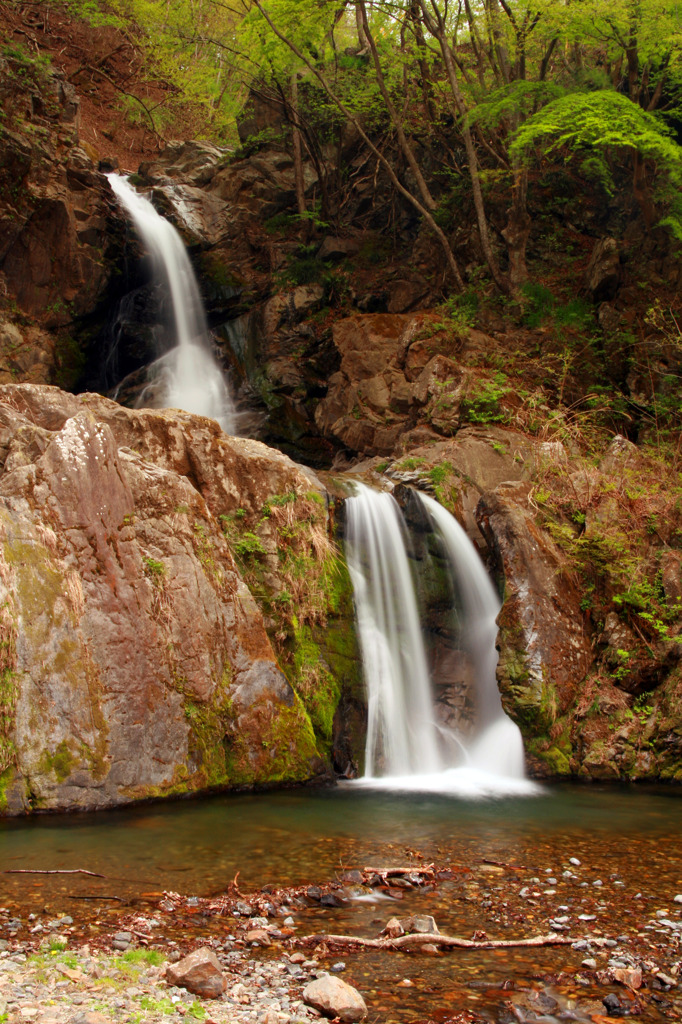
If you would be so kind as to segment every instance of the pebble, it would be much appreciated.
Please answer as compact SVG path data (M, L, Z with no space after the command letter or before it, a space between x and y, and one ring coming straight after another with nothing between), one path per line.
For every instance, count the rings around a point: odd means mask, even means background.
M572 858L569 858L569 863L577 867L577 866L581 866L581 862L578 858L574 857L570 857Z
M674 902L678 904L682 904L682 894L676 894L674 898Z

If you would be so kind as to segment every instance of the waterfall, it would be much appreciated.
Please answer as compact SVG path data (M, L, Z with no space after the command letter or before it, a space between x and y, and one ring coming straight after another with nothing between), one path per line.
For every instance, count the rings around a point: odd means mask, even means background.
M427 660L407 555L405 531L401 511L392 495L373 491L359 483L357 496L347 502L348 519L346 541L349 565L355 597L359 638L368 697L368 722L366 756L367 777L372 777L381 753L387 775L421 774L441 771Z
M455 793L470 797L537 792L537 787L525 779L523 744L519 729L503 712L496 680L496 620L500 601L471 541L456 520L432 498L417 494L437 537L462 606L461 625L462 642L475 676L477 713L473 735L467 740L437 723L433 690L410 562L409 536L400 508L393 497L357 483L357 493L347 500L346 551L353 587L368 706L365 776L352 784L391 789Z
M152 260L155 278L162 285L170 301L169 331L172 342L150 367L150 383L141 396L139 404L165 408L176 408L214 418L227 433L235 433L236 416L234 404L224 376L212 353L212 343L197 282L182 239L171 223L160 216L149 200L137 193L125 178L113 173L107 176L115 196L131 218Z

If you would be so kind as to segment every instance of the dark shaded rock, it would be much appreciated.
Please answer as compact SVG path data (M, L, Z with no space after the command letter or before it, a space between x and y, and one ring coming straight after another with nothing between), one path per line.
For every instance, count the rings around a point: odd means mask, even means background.
M505 710L519 725L526 738L542 736L572 704L578 686L592 663L591 645L583 629L580 593L568 572L566 558L547 534L538 528L527 500L528 486L508 484L482 495L475 514L505 580L505 598L498 621L500 626L498 678ZM562 762L557 753L556 770L561 770ZM563 757L563 770L568 771L568 764Z
M328 236L323 241L317 254L320 259L327 261L340 261L358 252L360 247L358 241L352 238L342 238Z
M611 300L615 295L621 279L620 256L618 244L614 238L609 237L599 240L595 245L585 275L585 288L595 302L603 302Z

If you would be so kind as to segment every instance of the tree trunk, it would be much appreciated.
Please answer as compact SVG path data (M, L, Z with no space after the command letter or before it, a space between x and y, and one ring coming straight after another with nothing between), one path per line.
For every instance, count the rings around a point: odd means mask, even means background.
M367 41L364 28L362 11L357 5L355 9L359 51L362 52L367 49Z
M291 77L290 102L292 117L292 140L296 198L299 217L304 218L307 211L305 199L305 189L302 154L301 134L299 124L298 97L298 77L295 71Z
M509 262L509 278L512 292L516 292L528 279L528 274L526 262L526 250L531 228L531 220L527 210L527 191L528 177L526 168L516 166L514 170L515 177L512 194L512 201L509 211L508 223L502 233L507 246Z

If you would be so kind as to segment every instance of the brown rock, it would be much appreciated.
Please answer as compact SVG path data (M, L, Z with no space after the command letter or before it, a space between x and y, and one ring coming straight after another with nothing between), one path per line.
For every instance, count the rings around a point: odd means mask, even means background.
M317 254L320 259L324 260L337 261L342 260L357 253L360 247L357 239L347 238L342 238L327 236L323 241Z
M319 484L285 457L257 442L227 438L213 421L176 413L126 410L96 395L71 396L45 386L5 385L0 387L0 625L7 642L3 655L17 682L17 700L9 723L14 753L7 812L30 811L34 799L47 809L101 808L152 795L196 790L211 785L266 781L273 756L285 758L292 777L308 778L321 770L315 742L301 705L279 667L258 606L242 580L217 517L239 507L258 515L269 495L319 489ZM210 722L214 746L196 740L195 717Z
M439 935L439 930L434 918L429 915L414 915L406 918L400 919L400 924L406 933L427 934Z
M425 299L429 292L429 285L417 275L406 279L402 279L391 283L389 289L388 314L399 313L404 313L415 308L421 302Z
M580 593L566 570L566 559L548 535L537 527L527 503L528 486L507 484L481 496L475 515L505 577L505 598L498 621L500 626L498 678L505 710L533 736L545 732L573 701L578 686L592 663L591 646L583 628Z
M386 925L382 930L381 934L391 938L396 938L406 933L405 930L400 920L395 917L391 917L388 921Z
M166 979L169 984L185 988L189 991L204 998L219 998L227 988L227 983L218 960L214 952L207 947L203 947L193 952L176 963L168 965L166 969Z
M585 287L595 301L602 301L612 299L615 295L621 278L620 259L618 244L614 238L607 237L600 240L595 244L585 275Z
M305 1003L313 1007L326 1016L332 1018L337 1018L345 1024L350 1024L361 1021L367 1016L368 1010L364 1000L357 990L337 977L325 975L307 985L303 991L303 999Z
M638 990L642 985L642 971L640 966L633 968L616 968L613 972L614 980L632 990Z

